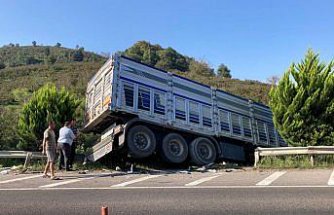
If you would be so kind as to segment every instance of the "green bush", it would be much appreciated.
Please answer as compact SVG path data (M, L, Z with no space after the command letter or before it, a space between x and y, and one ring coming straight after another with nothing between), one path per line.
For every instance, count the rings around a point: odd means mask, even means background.
M334 60L326 64L320 62L318 56L309 50L304 60L298 64L292 64L290 68L279 82L277 87L272 88L270 94L270 100L269 104L273 113L273 120L276 128L287 143L293 146L324 145L333 145L334 133L333 120L334 122L334 77L333 72Z
M59 90L54 84L47 84L35 92L34 92L28 103L23 106L22 112L19 119L18 129L21 140L20 144L18 146L19 148L27 150L37 150L40 146L42 142L44 129L46 129L48 125L48 121L52 120L56 123L58 128L62 126L65 121L75 118L75 113L80 104L80 100L73 94L69 92L63 87Z

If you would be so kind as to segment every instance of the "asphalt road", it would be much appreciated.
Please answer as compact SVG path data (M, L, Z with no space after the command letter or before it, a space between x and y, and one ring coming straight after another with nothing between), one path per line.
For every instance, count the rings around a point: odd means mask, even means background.
M334 188L262 188L227 188L221 189L205 188L161 189L120 189L98 190L55 190L11 191L0 191L0 209L1 214L58 214L87 214L91 215L96 214L100 214L100 206L107 206L113 210L110 214L157 214L161 215L180 214L277 214L334 214Z

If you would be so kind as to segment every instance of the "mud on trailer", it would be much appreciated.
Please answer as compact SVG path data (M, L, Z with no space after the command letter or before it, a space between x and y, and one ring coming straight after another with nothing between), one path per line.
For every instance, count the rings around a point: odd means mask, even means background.
M250 160L256 146L274 147L286 145L275 129L272 120L272 114L269 108L262 104L251 101L191 80L135 61L129 58L116 54L106 62L93 78L89 81L86 94L86 122L83 132L101 133L101 140L95 145L87 156L88 160L93 162L110 153L114 155L121 151L134 158L146 158L157 152L166 161L172 163L181 163L189 159L193 164L200 165L211 163L218 159L225 159L245 162Z

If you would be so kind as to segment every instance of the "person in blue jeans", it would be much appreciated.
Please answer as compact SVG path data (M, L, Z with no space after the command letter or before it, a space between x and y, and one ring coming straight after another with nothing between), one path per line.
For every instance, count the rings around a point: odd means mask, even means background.
M70 171L69 164L69 160L71 152L71 146L75 137L75 136L72 130L71 129L71 121L67 121L63 124L65 125L60 129L59 134L58 143L58 147L60 152L60 156L59 169L60 171L63 167L62 166L63 163L66 171Z

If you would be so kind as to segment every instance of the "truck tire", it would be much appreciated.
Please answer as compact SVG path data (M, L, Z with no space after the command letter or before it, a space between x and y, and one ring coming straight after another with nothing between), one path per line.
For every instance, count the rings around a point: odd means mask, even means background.
M191 162L199 166L201 166L209 164L214 162L216 158L216 150L214 144L209 139L201 137L199 137L192 141L189 147L190 159L191 157Z
M147 127L143 125L136 125L138 126L131 127L128 132L127 135L127 144L129 152L130 155L135 158L143 158L148 157L153 154L156 148L156 139L154 133Z
M184 162L187 158L188 154L188 147L187 143L182 136L176 133L170 133L163 138L162 146L161 148L162 158L166 161L170 163L180 163Z

